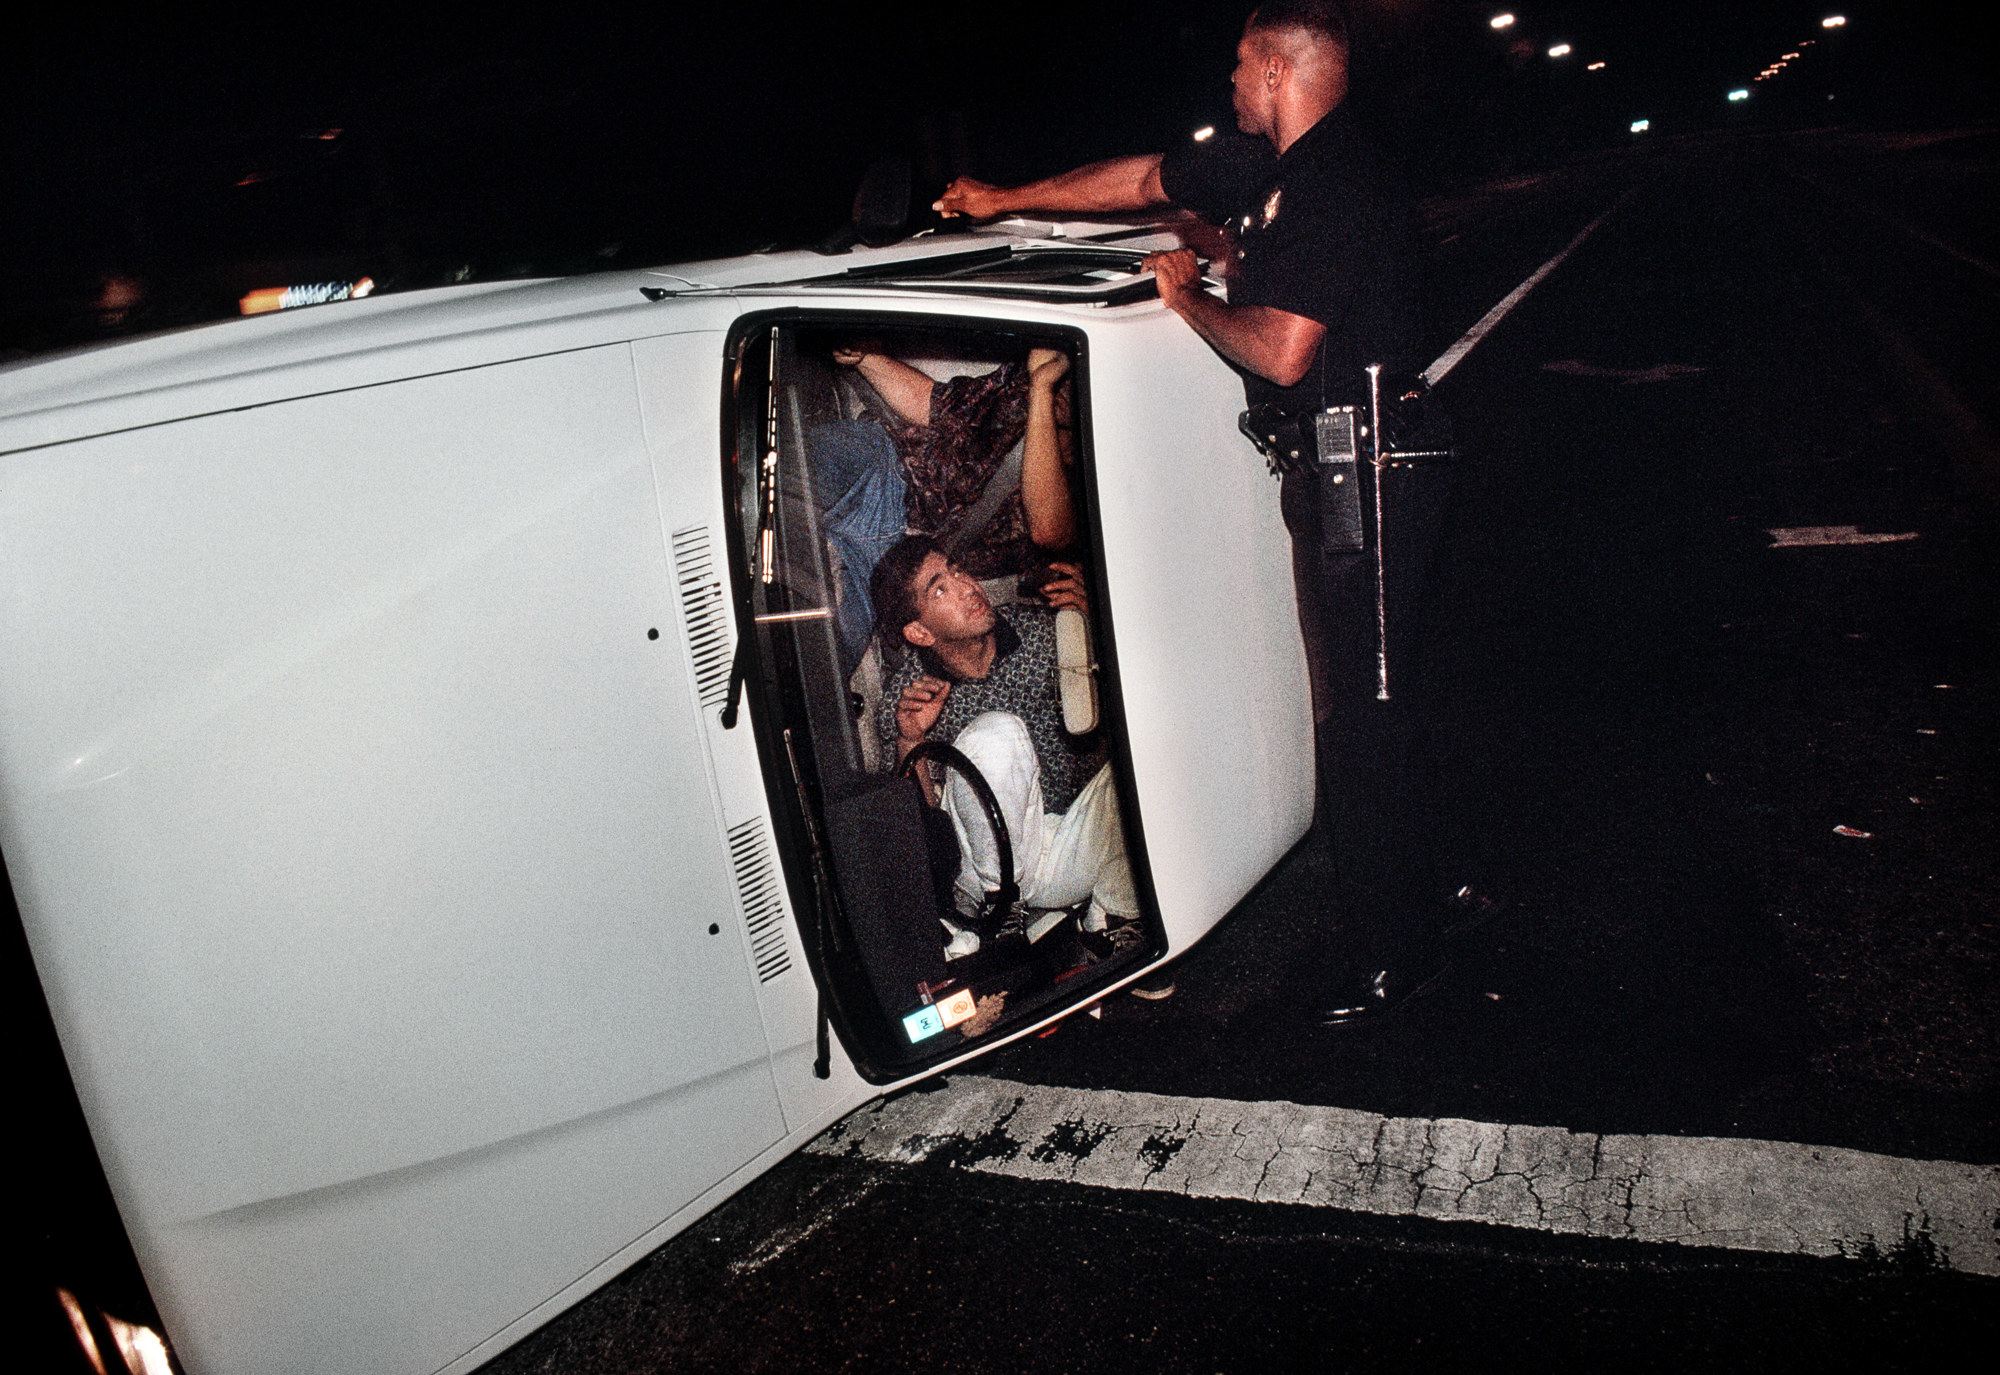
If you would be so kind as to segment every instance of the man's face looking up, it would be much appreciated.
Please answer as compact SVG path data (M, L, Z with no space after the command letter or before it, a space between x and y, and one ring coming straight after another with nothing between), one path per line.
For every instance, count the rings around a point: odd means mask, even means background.
M942 643L960 643L978 639L993 630L996 614L977 581L935 551L927 555L911 579L920 616L904 627L904 635L911 643L924 647Z

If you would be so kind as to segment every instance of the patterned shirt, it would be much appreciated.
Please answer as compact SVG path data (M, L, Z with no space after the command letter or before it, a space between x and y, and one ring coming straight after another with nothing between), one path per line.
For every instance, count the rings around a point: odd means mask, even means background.
M928 425L912 426L891 415L888 424L906 479L908 528L946 544L954 536L998 467L1026 431L1029 389L1029 372L1021 363L1009 363L983 375L957 377L933 386ZM984 578L1025 569L1036 560L1018 485L980 530L954 552L957 563L975 577Z
M1024 603L997 608L996 658L985 679L969 680L953 678L925 651L905 655L902 664L886 683L876 719L888 759L896 758L897 736L895 710L904 688L927 672L953 683L939 718L925 738L950 742L977 714L998 710L1018 716L1025 723L1039 760L1045 812L1062 813L1107 759L1100 732L1075 737L1064 730L1057 675L1054 612L1046 606Z

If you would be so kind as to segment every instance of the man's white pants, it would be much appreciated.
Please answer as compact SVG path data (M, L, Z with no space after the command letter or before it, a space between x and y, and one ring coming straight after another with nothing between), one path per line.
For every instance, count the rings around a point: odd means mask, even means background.
M1138 908L1114 783L1108 765L1092 777L1065 813L1044 812L1039 763L1025 724L1016 715L995 711L976 716L952 742L974 764L994 792L1012 844L1015 875L1023 900L1031 907L1055 910L1091 899L1090 926L1101 926L1103 914L1137 916ZM998 849L977 796L956 770L947 770L941 805L952 821L963 859L956 887L975 903L1000 885Z

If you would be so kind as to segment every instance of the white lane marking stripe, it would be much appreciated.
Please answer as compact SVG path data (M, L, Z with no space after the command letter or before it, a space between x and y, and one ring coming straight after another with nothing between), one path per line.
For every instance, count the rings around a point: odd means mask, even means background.
M1765 531L1774 540L1770 548L1864 545L1912 541L1919 538L1919 532L1891 533L1863 533L1854 525L1771 528Z
M808 1152L894 1163L934 1160L968 1170L1021 1178L1531 1228L1551 1232L1816 1256L1870 1257L1914 1248L1943 1266L1973 1274L2000 1275L2000 1167L1903 1159L1861 1151L1757 1140L1578 1133L1561 1128L1391 1117L1336 1108L1049 1087L956 1075L946 1087L864 1107L808 1144Z
M1629 189L1580 231L1570 243L1540 267L1497 304L1455 343L1420 374L1425 386L1434 386L1536 286L1558 266L1602 224L1637 193L1637 186Z

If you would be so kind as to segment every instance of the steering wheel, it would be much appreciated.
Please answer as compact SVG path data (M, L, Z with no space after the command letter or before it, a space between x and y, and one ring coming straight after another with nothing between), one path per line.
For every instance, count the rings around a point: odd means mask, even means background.
M989 895L978 920L980 925L988 926L1005 916L1019 898L1018 884L1014 876L1013 850L1006 823L993 790L975 765L955 746L939 741L923 741L911 749L897 770L899 777L913 777L918 762L934 758L945 766L958 771L971 787L984 813L997 846L1001 880L998 890Z

